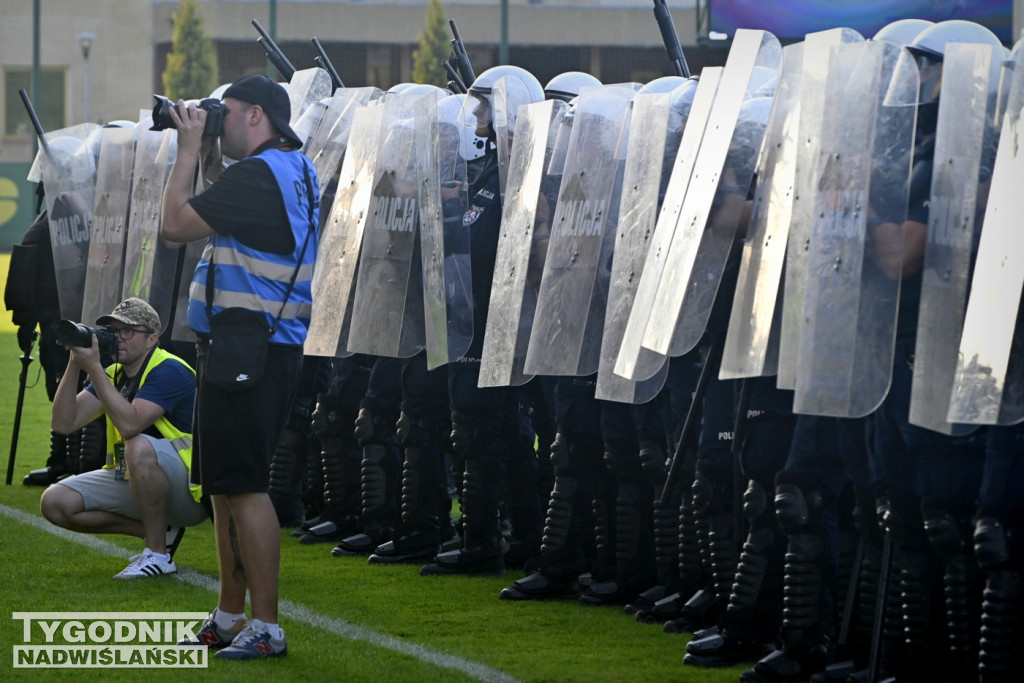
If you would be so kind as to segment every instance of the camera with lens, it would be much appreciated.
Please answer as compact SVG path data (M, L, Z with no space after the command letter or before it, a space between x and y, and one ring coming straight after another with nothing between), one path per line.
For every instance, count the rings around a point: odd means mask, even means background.
M118 348L116 332L108 328L93 328L68 320L63 320L58 323L56 334L58 342L66 348L75 347L88 348L92 346L92 335L96 335L101 356L117 357Z
M197 106L208 112L204 127L203 136L213 138L220 137L225 110L224 104L216 98L206 98L199 101ZM167 129L175 129L176 126L169 113L171 109L180 114L178 106L165 97L154 95L155 103L152 113L153 126L149 130L160 131Z

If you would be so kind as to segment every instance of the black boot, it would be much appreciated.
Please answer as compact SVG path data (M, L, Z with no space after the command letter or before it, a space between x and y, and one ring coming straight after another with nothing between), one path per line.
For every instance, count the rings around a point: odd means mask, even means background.
M577 595L580 588L577 578L585 566L581 541L583 534L592 534L594 527L590 513L589 481L586 477L586 458L581 448L567 444L564 434L558 434L551 446L551 461L556 475L549 502L539 558L527 564L528 575L501 591L500 598L504 600L535 600Z
M501 575L505 574L504 553L498 522L496 493L493 488L499 474L496 468L476 457L470 457L466 459L463 491L463 543L461 548L437 554L433 563L422 567L419 573L424 576L433 576L451 574L468 574Z
M334 393L320 394L311 420L313 431L319 437L320 451L315 468L309 468L311 481L320 481L321 497L316 506L316 516L303 525L304 533L292 532L299 535L301 544L336 543L358 532L361 507L359 479L361 452L351 426L356 414L355 404L349 407Z
M714 482L705 473L698 471L695 476L693 486L693 506L698 519L700 559L706 583L695 590L681 605L678 616L666 622L663 631L674 633L693 633L715 625L727 606L739 557L734 536L734 524L728 492L731 488L731 482Z
M398 421L397 434L403 446L404 460L402 474L401 505L401 518L392 540L380 545L369 558L369 563L386 564L410 562L433 558L440 551L442 516L450 516L450 506L444 474L444 455L437 439L439 426L421 421L416 421L403 411Z
M391 424L376 400L368 398L362 401L355 423L355 434L363 453L360 469L361 499L361 532L344 538L331 553L335 556L369 555L381 544L391 539L394 526L398 519L397 495L400 463L399 446Z
M706 667L728 666L744 661L756 661L772 651L774 640L781 625L783 573L782 569L785 539L778 527L764 487L752 479L744 495L744 513L750 524L750 530L739 561L726 612L719 621L717 632L704 638L695 638L687 644L684 664Z
M462 548L438 553L433 563L423 566L419 573L424 576L432 576L454 574L472 574L501 575L505 574L504 551L499 521L499 494L502 477L502 450L504 446L495 435L474 428L472 421L457 413L452 414L452 444L458 458L464 462L464 470L461 503Z
M33 470L23 478L23 486L48 486L64 476L71 473L67 460L67 436L50 430L50 451L45 468Z
M825 540L821 534L825 503L806 478L787 470L782 470L776 476L775 512L778 523L788 539L784 568L784 591L781 636L782 646L763 658L740 678L745 681L804 681L816 674L822 673L829 662L831 645L828 634L831 617L829 589L835 570L826 552Z

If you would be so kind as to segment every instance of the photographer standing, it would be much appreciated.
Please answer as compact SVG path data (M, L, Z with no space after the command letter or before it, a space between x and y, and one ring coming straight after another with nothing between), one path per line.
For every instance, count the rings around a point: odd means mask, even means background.
M188 484L191 464L191 419L195 394L194 370L179 358L157 347L161 325L157 312L144 301L130 297L96 322L106 329L92 330L79 326L77 333L89 335L90 347L70 343L70 360L54 396L50 427L58 433L71 433L104 414L107 419L107 463L103 468L64 479L44 490L40 503L43 516L56 525L79 532L125 534L145 539L145 550L114 578L133 579L177 572L172 556L185 527L200 523L208 515L199 501L200 490ZM117 361L104 370L101 360L101 347L114 352ZM91 383L76 394L79 371L85 371Z
M213 505L220 580L219 604L198 634L198 643L220 650L216 656L228 659L250 659L287 654L287 643L278 623L278 586L280 555L280 527L268 490L271 457L290 411L301 372L303 345L310 319L313 268L317 251L318 202L316 168L297 150L303 143L289 125L290 103L285 89L263 75L250 75L235 82L224 92L222 130L207 130L209 121L221 113L180 102L169 113L178 131L177 155L164 192L161 233L165 239L182 243L210 237L191 282L188 322L197 335L197 398L194 425L198 477ZM199 159L203 159L205 193L192 196ZM221 167L220 153L238 161L211 178ZM245 625L246 589L251 599L252 619ZM220 136L220 150L213 142Z

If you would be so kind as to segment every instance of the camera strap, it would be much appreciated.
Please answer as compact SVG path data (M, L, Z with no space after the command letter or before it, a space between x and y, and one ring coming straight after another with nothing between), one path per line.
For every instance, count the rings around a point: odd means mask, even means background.
M135 376L129 377L125 371L124 366L120 365L118 373L115 373L114 383L115 387L127 401L131 402L137 394L140 387L142 378L148 366L156 347L150 350L141 366L139 371Z
M303 162L303 170L308 198L308 216L309 224L306 237L295 268L291 276L289 284L280 308L274 322L268 330L268 338L273 336L281 319L285 307L292 291L308 247L309 241L315 229L314 220L314 197L312 184L307 165ZM211 250L210 265L208 270L205 289L207 319L212 319L212 312L214 288L214 254L215 250Z

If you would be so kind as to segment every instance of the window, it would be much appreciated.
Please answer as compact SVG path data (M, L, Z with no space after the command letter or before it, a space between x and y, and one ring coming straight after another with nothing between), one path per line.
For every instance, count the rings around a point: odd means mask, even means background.
M28 67L9 67L3 69L4 108L3 117L3 137L30 139L35 133L19 93L20 88L31 93L32 70ZM32 104L45 132L67 127L66 68L43 68L40 75L41 93L33 97Z

